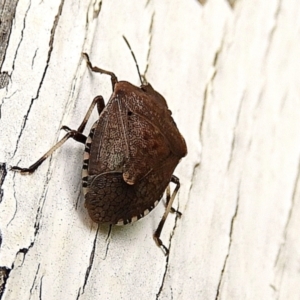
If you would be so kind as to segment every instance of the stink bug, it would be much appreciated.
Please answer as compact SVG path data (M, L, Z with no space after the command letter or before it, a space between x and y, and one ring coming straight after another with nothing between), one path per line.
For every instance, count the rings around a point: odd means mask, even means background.
M111 80L113 92L106 106L102 96L95 97L81 124L76 131L66 126L61 127L68 133L34 164L28 168L12 167L12 170L27 174L33 173L42 163L48 157L69 138L85 144L82 172L82 181L85 205L92 220L97 223L101 224L105 223L119 225L124 225L142 218L153 209L162 197L170 182L177 184L171 197L167 188L167 202L165 212L153 236L157 245L163 249L167 256L168 250L161 241L160 236L164 223L170 211L175 197L180 187L179 179L172 174L181 158L187 154L187 147L184 139L178 130L165 100L162 95L155 91L149 83L143 82L135 57L127 41L124 36L125 41L129 47L135 61L142 84L139 88L126 81L119 81L114 73L92 66L88 54L82 53L91 71L109 75ZM99 118L92 127L87 137L82 133L95 106L97 106Z

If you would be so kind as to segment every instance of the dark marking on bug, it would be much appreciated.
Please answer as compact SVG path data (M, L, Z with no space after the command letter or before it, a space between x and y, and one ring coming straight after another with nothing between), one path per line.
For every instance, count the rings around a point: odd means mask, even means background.
M153 236L156 243L168 255L168 250L163 244L160 237L164 224L170 211L174 211L171 206L180 187L179 179L173 173L181 158L187 154L186 142L180 133L164 98L150 84L145 82L139 72L138 66L134 55L127 40L124 38L134 58L142 85L138 87L126 81L118 81L115 74L92 65L87 54L83 53L90 71L110 75L113 92L106 106L102 96L95 97L81 124L76 131L66 126L61 127L68 133L30 168L12 167L12 170L27 174L33 173L42 163L50 155L67 140L71 138L85 145L82 172L83 191L85 198L85 205L92 220L97 223L101 224L105 223L119 225L131 223L145 216L158 204L170 182L173 182L176 186L173 193L167 192L166 210ZM99 117L92 127L88 136L83 135L86 124L95 106L99 113Z

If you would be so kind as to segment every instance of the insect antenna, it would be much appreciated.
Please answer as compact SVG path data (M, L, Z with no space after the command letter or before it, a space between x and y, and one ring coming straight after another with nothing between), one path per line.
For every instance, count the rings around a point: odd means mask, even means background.
M142 85L146 83L145 82L142 78L143 78L141 74L140 73L139 67L134 53L132 50L132 49L128 41L124 35L123 34L123 39L124 39L128 47L131 52L133 58L135 62L138 73L140 80L140 81Z

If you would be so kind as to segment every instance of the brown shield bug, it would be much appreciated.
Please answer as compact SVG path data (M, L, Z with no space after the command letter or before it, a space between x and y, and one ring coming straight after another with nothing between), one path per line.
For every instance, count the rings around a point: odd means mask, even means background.
M182 157L187 154L187 147L184 139L178 130L165 99L147 83L143 82L135 57L128 43L124 36L125 41L129 47L135 61L142 84L139 88L126 81L119 81L114 73L92 66L88 55L83 53L90 71L110 75L112 84L113 92L106 106L102 96L95 97L81 124L77 130L72 130L66 126L61 127L68 133L35 163L28 168L12 167L12 170L27 174L33 173L42 163L48 157L69 138L85 144L82 172L82 181L85 205L92 220L100 224L104 223L122 225L138 220L150 212L157 204L162 197L164 192L171 182L177 184L171 197L168 187L166 210L153 236L157 245L163 249L167 256L168 250L163 244L159 237L168 214L172 210L172 204L180 186L179 179L172 174L174 170ZM99 118L92 127L88 136L83 135L86 124L95 106L97 106Z

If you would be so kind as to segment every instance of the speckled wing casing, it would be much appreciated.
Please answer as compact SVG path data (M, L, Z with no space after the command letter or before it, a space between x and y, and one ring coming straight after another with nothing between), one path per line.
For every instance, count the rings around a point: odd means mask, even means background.
M87 139L85 146L84 161L82 175L85 205L93 222L123 225L140 219L153 209L160 199L169 183L174 170L182 157L186 155L187 151L186 144L175 123L167 106L165 99L148 84L137 87L125 81L115 83L114 91L106 106L101 113L98 120L93 126Z

